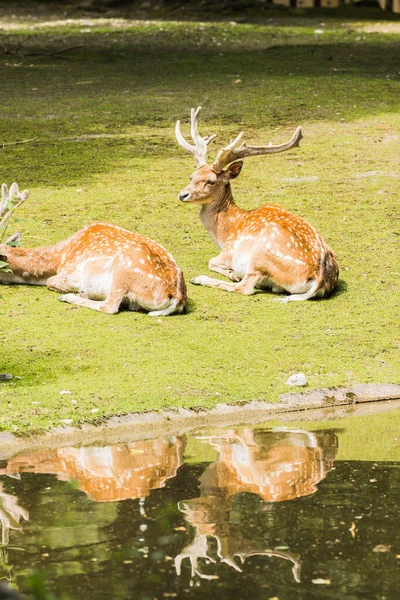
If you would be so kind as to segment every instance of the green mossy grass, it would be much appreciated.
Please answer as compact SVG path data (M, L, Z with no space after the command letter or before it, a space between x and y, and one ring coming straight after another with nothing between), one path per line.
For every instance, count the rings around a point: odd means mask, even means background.
M169 248L187 278L208 273L207 262L219 252L198 220L196 207L185 206L176 199L193 169L192 159L177 146L173 131L175 119L182 119L184 131L191 106L203 105L201 132L219 134L209 149L210 156L242 129L250 143L284 142L301 123L305 136L300 148L277 156L249 159L233 188L236 203L249 209L273 201L302 216L318 228L337 254L341 272L339 289L331 299L279 305L268 292L245 297L188 284L190 303L187 315L153 319L142 313L123 312L113 317L58 302L56 293L38 287L10 286L0 288L0 372L12 372L15 379L0 384L0 430L23 431L43 428L71 419L75 423L132 411L179 407L212 407L221 402L233 404L254 400L275 401L288 389L284 382L291 374L304 371L311 387L373 382L398 382L400 369L399 311L400 69L400 22L344 20L316 13L306 18L291 15L252 23L178 21L73 19L43 24L38 19L1 17L1 41L7 52L0 52L0 165L1 181L16 181L31 194L19 212L24 247L52 244L96 220L112 222L149 236Z

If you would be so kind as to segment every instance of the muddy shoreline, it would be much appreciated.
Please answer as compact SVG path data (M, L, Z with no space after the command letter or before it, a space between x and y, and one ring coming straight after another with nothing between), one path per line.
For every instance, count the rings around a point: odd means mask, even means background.
M353 386L313 389L300 392L291 392L281 395L279 404L255 401L239 406L221 404L210 410L179 409L127 414L109 418L101 424L84 423L79 427L65 426L52 428L45 432L17 436L9 432L0 433L0 460L5 460L18 453L46 448L76 445L100 444L104 445L126 441L133 441L169 435L181 435L197 429L262 423L275 418L286 422L294 421L329 420L347 416L375 413L392 410L400 406L400 385L390 384L361 384Z

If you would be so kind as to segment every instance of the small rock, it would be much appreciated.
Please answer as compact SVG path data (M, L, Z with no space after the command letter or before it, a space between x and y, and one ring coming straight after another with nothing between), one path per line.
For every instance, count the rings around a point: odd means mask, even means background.
M291 376L290 376L286 382L286 385L293 386L307 386L308 382L306 377L304 373L299 373Z
M72 394L72 392L67 390L63 390L58 393L61 395L65 395Z
M0 381L10 380L13 379L13 375L10 373L6 374L0 374Z

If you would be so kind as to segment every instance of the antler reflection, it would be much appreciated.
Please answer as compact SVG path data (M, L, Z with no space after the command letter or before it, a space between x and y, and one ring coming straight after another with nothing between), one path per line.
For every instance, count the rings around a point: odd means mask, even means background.
M22 530L22 526L19 522L22 517L25 521L29 520L29 512L18 504L18 498L11 494L6 493L3 488L3 484L0 482L0 520L2 527L2 545L4 546L9 543L9 534L10 530Z
M181 574L181 562L186 558L190 559L192 576L197 575L203 579L213 577L200 572L199 559L204 558L214 562L208 554L208 537L216 541L218 558L239 572L243 571L237 560L243 565L248 557L256 555L274 557L289 561L292 565L292 572L296 582L300 582L301 559L297 554L276 549L265 548L262 542L244 537L236 526L230 522L230 517L234 496L242 492L255 493L266 502L278 502L310 494L316 490L316 485L332 467L337 449L336 435L329 433L316 434L303 431L279 431L255 432L247 427L203 438L219 451L219 458L207 467L200 479L201 497L182 502L177 506L196 531L194 541L185 547L175 560L177 574Z

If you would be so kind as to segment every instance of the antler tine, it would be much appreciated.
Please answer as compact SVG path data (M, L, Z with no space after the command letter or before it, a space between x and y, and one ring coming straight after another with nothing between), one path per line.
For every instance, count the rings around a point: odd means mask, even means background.
M189 144L184 138L181 132L180 127L180 120L177 120L175 128L175 134L179 145L183 148L189 152L193 154L194 152L194 147Z
M215 577L203 574L199 570L198 562L199 558L204 558L213 563L217 562L207 554L208 544L207 536L203 534L196 534L196 535L192 543L184 547L181 553L176 556L174 562L176 571L178 576L181 574L181 565L184 558L189 558L191 565L191 574L193 578L197 573L201 578L210 579Z
M180 129L180 120L177 121L175 129L175 134L179 145L192 154L193 154L197 167L199 167L207 163L206 159L207 147L211 140L215 138L216 134L202 138L199 134L198 129L198 123L201 107L199 106L196 110L192 107L191 112L191 135L194 145L189 144L184 138Z
M13 234L8 238L6 239L5 244L6 245L16 245L20 242L21 238L21 233L19 232L17 232Z
M5 183L2 184L2 199L0 203L0 227L3 227L8 220L11 216L14 210L17 208L28 198L29 194L28 190L24 190L20 194L18 184L14 182L11 186L9 190ZM14 193L19 201L13 202Z
M217 172L221 172L225 165L226 166L231 162L235 160L234 151L239 144L245 132L241 132L229 145L224 148L221 148L216 158L212 165L212 169Z
M13 182L8 191L6 184L2 184L2 192L3 202L12 202L15 196L21 203L27 199L29 194L28 190L21 191L20 193L18 184L15 182Z
M300 142L303 137L302 128L299 126L289 141L278 145L269 144L265 146L248 146L244 141L238 148L238 143L235 143L239 136L230 145L225 148L222 148L212 166L213 170L220 171L226 166L235 160L247 157L267 154L271 154L283 152L293 148L299 146Z
M27 198L29 194L28 190L24 190L21 192L19 191L19 187L17 183L15 182L11 185L10 190L10 199L11 201L14 195L21 201L25 201Z
M195 110L193 107L191 110L191 136L194 142L196 143L197 139L199 136L198 129L198 125L199 115L201 111L201 107L200 106Z
M2 185L2 190L0 206L0 216L4 213L8 206L9 198L9 194L7 185L4 182Z
M19 197L19 187L17 183L15 182L13 182L9 190L10 201L12 201L14 196Z

